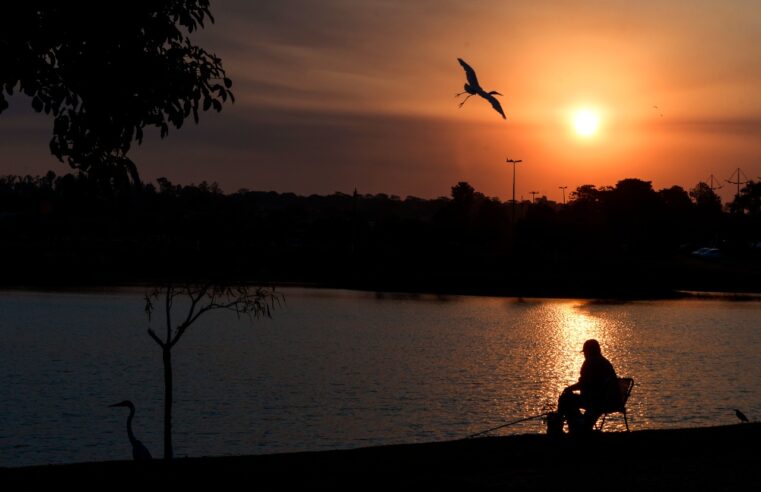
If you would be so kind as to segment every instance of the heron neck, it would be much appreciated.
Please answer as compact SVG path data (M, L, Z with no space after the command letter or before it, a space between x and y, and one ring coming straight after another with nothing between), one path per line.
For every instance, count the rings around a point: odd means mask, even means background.
M131 443L135 443L136 439L132 430L132 422L135 414L135 410L134 408L130 408L130 412L127 421L127 429L128 437Z

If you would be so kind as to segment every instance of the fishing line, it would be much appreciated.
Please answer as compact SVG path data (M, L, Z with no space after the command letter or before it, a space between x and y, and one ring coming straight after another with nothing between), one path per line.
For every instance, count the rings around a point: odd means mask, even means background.
M545 412L545 413L523 418L500 425L471 435L465 439L469 439L506 427L519 423L526 421L535 419L547 416L550 412Z

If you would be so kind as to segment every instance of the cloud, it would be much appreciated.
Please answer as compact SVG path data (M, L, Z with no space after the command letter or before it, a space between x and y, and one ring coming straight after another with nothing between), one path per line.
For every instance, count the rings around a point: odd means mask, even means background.
M217 180L226 191L243 187L305 193L331 193L338 190L351 191L356 185L363 192L389 192L430 196L437 196L459 179L462 159L461 140L454 124L436 119L393 115L364 115L335 112L286 110L271 108L259 108L254 111L221 116L170 134L164 143L152 138L132 155L146 178L153 179L162 175L186 177L183 181Z
M715 119L688 119L678 120L667 124L673 131L696 134L708 134L731 137L756 137L761 134L761 118L719 118Z

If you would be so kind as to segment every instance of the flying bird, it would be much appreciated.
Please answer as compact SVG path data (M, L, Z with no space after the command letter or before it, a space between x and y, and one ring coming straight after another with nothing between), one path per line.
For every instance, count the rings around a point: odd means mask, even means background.
M478 95L489 101L493 108L506 120L506 116L498 100L493 96L497 95L502 96L499 92L495 91L486 92L479 84L475 71L464 61L460 58L457 59L465 71L467 79L467 82L464 86L464 91L455 95L458 97L468 92L468 96L459 104L461 108L469 98L474 95Z
M132 428L132 423L135 413L135 405L130 401L125 399L125 401L108 406L111 407L127 407L130 411L127 421L127 431L129 440L132 447L134 461L144 461L151 460L152 456L148 450L134 435Z
M738 409L734 409L737 417L742 423L749 423L749 420L745 414Z

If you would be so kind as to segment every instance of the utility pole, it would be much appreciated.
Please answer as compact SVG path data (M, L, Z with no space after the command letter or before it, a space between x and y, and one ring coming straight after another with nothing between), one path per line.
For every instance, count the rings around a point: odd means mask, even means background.
M566 186L559 186L559 190L560 188L562 190L563 202L564 206L566 204L565 193L565 189L568 187Z
M743 214L743 208L740 204L740 185L748 183L747 176L743 173L739 167L737 169L730 177L736 176L735 182L730 179L725 181L731 184L735 184L737 187L737 191L735 200L738 206L737 208L739 216ZM745 180L741 179L745 177Z
M712 173L709 178L710 184L709 188L713 191L718 190L716 189L720 189L724 186L718 185L714 185L714 179L718 182L720 182Z
M735 182L730 179L725 181L731 184L737 184L737 190L736 197L739 198L740 194L740 185L748 183L747 176L743 173L739 167L737 169L730 177L736 176ZM745 178L744 181L740 178Z
M516 160L508 158L505 162L513 164L513 172L512 195L512 222L515 223L516 204L515 197L516 177L515 170L517 164L522 162L522 160Z
M539 194L541 192L535 191L531 191L529 192L532 196L532 204L536 203L535 202L535 195Z

